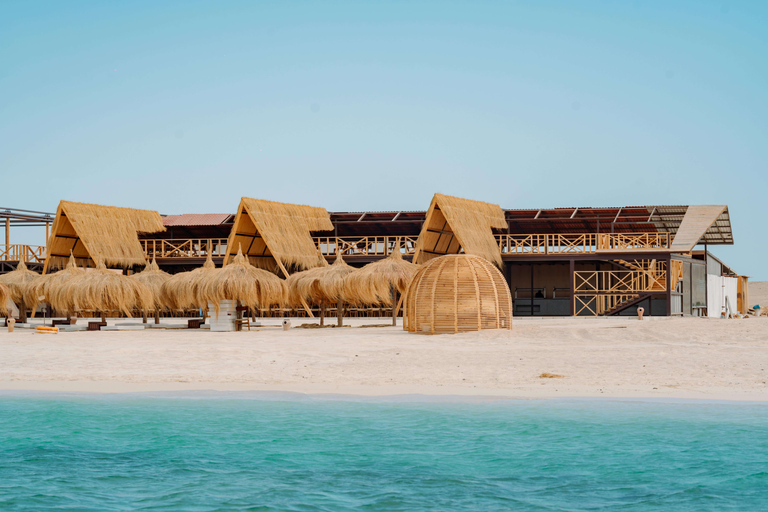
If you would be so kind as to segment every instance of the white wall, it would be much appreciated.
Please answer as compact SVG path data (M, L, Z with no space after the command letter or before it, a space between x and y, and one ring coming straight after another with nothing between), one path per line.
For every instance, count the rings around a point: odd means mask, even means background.
M707 306L708 316L714 318L720 318L725 302L726 295L733 313L737 313L737 296L738 282L737 278L716 276L717 275L707 275Z

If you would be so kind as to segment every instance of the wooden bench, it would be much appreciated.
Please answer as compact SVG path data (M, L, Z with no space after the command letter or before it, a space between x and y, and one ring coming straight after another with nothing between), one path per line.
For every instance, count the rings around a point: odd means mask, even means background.
M108 324L105 322L98 321L94 322L88 322L88 324L87 331L100 331L101 327L105 326Z
M204 323L204 319L198 318L194 318L196 319L189 319L188 322L188 328L193 329L199 329L202 324Z

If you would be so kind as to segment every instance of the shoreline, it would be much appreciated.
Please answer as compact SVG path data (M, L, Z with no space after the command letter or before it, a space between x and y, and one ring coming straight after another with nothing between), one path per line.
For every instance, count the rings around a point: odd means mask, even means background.
M694 403L751 403L768 404L768 394L762 392L748 393L719 392L705 393L689 390L664 389L653 395L636 392L595 393L590 391L557 393L550 390L519 390L476 388L471 389L448 386L432 386L417 388L409 386L338 386L298 385L255 385L251 383L174 383L170 382L138 383L84 381L0 381L0 397L12 395L35 394L50 396L60 395L93 396L120 395L126 396L145 395L181 395L198 397L211 396L289 396L328 400L368 401L375 400L404 402L419 401L431 402L454 401L529 401L533 400L570 401L595 400L620 401Z

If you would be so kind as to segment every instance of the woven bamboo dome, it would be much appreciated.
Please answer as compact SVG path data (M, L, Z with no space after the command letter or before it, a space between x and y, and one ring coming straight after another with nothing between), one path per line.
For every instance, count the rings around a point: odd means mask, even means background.
M447 255L431 260L419 269L408 288L405 300L406 319L405 327L410 333L427 334L448 334L489 329L512 329L512 303L510 291L502 274L495 265L481 257L470 255Z

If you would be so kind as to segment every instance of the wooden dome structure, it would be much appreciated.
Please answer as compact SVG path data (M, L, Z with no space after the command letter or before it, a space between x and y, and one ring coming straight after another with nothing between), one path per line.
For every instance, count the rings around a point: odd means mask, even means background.
M431 260L418 270L408 288L405 300L406 319L403 327L412 333L425 334L449 334L489 329L512 329L512 306L511 293L503 275L494 264L479 256L460 254L442 256Z

